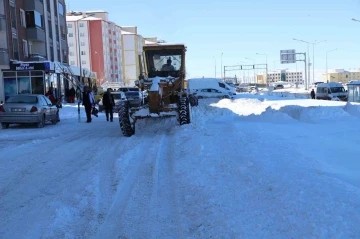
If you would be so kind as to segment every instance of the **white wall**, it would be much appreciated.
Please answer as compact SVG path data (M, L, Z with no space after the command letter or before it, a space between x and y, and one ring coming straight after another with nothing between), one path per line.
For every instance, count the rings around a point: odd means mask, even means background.
M137 75L137 69L136 58L137 56L136 51L138 46L136 44L136 35L132 35L126 34L127 35L123 35L123 45L124 63L123 61L124 67L124 75L125 81L127 81L131 80L132 81L137 80L138 76Z

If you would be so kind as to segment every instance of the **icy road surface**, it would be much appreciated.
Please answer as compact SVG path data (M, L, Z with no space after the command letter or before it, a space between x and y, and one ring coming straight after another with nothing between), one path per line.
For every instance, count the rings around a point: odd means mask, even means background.
M138 122L136 135L130 138L121 137L118 122L106 122L103 113L90 124L77 123L76 107L66 105L61 112L62 121L57 126L49 125L42 129L20 126L15 126L7 130L0 129L0 239L20 238L360 238L360 151L359 106L345 106L345 103L307 100L288 100L244 94L235 100L202 100L199 107L193 108L194 122L190 125L178 126L175 119L147 119Z

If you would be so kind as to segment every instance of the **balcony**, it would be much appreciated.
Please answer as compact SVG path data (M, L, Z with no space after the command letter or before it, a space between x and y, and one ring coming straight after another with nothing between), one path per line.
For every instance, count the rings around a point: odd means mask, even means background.
M45 31L39 28L35 27L36 28L28 28L26 29L27 33L27 36L28 40L34 41L45 42L46 42L46 36Z
M0 47L0 65L8 65L9 63L9 57L8 53L5 49L1 49Z
M28 1L24 1L24 5L25 11L32 11L34 10L40 13L40 14L44 14L44 6L42 2L38 0L26 0Z

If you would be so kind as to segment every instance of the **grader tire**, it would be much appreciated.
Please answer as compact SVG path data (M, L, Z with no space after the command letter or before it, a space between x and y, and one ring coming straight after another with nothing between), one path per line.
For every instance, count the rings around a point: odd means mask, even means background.
M130 108L128 102L123 102L119 107L118 115L119 117L120 128L122 132L122 134L126 137L130 137L135 134L135 124L130 118L130 113L129 115Z
M179 113L178 111L179 116L178 117L180 125L189 124L190 122L190 103L188 98L187 97L183 97L179 99Z

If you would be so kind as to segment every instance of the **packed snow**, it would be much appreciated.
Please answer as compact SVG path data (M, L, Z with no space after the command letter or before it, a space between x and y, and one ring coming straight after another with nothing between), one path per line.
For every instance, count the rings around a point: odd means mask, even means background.
M78 123L77 105L65 105L61 111L61 122L55 126L50 124L40 129L29 126L13 126L8 130L0 129L0 238L229 238L360 238L360 160L359 135L360 105L337 102L262 95L238 94L236 99L208 99L199 101L199 106L192 108L193 123L179 127L175 118L142 119L137 122L136 134L131 138L122 137L117 120L108 123L103 113L89 124L85 123L84 108L81 109L81 122Z

